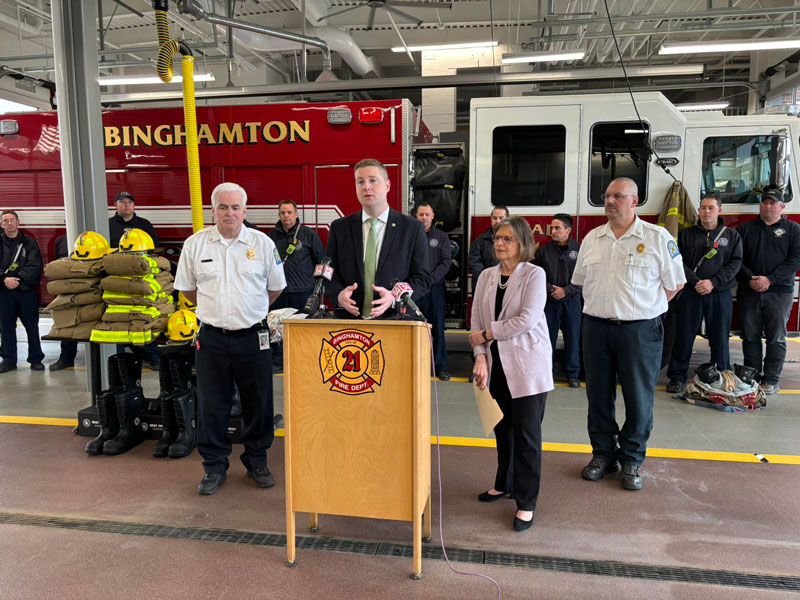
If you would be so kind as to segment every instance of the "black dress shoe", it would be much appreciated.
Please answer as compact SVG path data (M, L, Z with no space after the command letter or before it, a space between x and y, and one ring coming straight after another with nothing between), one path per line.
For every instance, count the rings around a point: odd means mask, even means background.
M274 486L274 478L268 468L266 467L247 471L247 476L255 480L256 484L262 488L270 488Z
M440 370L437 374L438 379L444 381L449 381L450 377L449 373L445 370Z
M583 468L582 473L581 472L583 478L588 480L595 481L600 480L605 474L614 473L620 470L620 466L618 460L598 456L594 456L587 466Z
M5 373L17 369L16 365L13 365L5 363L0 363L0 373Z
M498 494L492 494L488 491L481 493L478 496L479 502L494 502L499 500L507 496L511 496L509 492L505 492Z
M44 371L45 369L44 365L40 362L34 362L36 363L31 363L30 368L31 370L36 371Z
M212 495L217 491L219 487L226 479L226 474L212 474L206 473L197 488L198 494L203 495Z
M515 516L513 522L513 529L518 532L524 531L528 529L532 526L533 522L533 517L527 521L520 519Z
M581 386L580 380L578 378L574 378L570 377L572 378L568 378L568 386L571 388L580 388Z
M642 490L642 479L639 472L640 466L632 463L623 463L622 468L621 485L623 489L634 491Z
M57 371L65 369L74 367L74 363L70 362L63 361L59 359L58 361L49 365L49 371Z

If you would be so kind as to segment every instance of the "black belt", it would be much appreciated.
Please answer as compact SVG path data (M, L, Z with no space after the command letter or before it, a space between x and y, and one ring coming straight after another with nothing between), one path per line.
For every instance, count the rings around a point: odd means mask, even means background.
M589 319L611 325L622 325L635 323L639 323L652 320L652 319L626 320L621 320L617 318L606 318L598 317L591 315L587 314L584 316Z
M241 335L253 332L267 327L266 321L264 320L248 328L234 330L221 328L203 323L201 328L226 335Z

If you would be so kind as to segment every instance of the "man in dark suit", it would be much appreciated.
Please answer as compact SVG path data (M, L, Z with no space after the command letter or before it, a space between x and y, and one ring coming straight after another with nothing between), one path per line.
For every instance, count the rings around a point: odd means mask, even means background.
M414 291L413 297L415 301L426 294L431 284L431 276L428 267L427 242L423 224L388 207L387 195L391 185L386 168L376 159L364 159L355 166L356 193L363 210L336 220L331 225L326 253L331 258L334 271L327 293L330 299L351 315L374 318L391 314L394 300L391 293L392 279L409 282Z

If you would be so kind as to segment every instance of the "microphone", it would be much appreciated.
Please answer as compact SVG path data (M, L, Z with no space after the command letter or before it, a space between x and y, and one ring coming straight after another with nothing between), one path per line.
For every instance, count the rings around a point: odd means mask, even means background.
M400 282L396 279L392 280L393 287L391 292L396 302L403 306L408 307L416 316L419 320L426 321L425 317L411 297L414 289L406 282Z
M334 270L330 265L333 260L327 256L322 259L321 263L316 265L314 269L313 276L315 280L315 285L311 295L308 298L302 312L310 315L316 313L319 309L321 301L321 297L324 292L325 281L331 281Z

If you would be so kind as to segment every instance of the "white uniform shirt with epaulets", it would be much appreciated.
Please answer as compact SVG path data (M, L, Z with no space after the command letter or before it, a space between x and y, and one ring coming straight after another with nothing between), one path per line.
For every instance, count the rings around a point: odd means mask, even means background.
M268 290L273 291L281 290L286 287L283 265L273 241L262 232L243 226L238 236L232 240L223 239L216 226L205 229L191 236L185 241L179 262L174 284L175 289L183 291L197 291L197 317L203 323L217 327L232 330L247 329L266 318L269 308Z
M637 217L628 231L617 239L608 223L591 231L582 242L571 283L583 286L584 313L595 317L628 321L654 318L666 312L669 307L664 289L673 291L686 281L681 257L676 242L665 228L645 222Z

